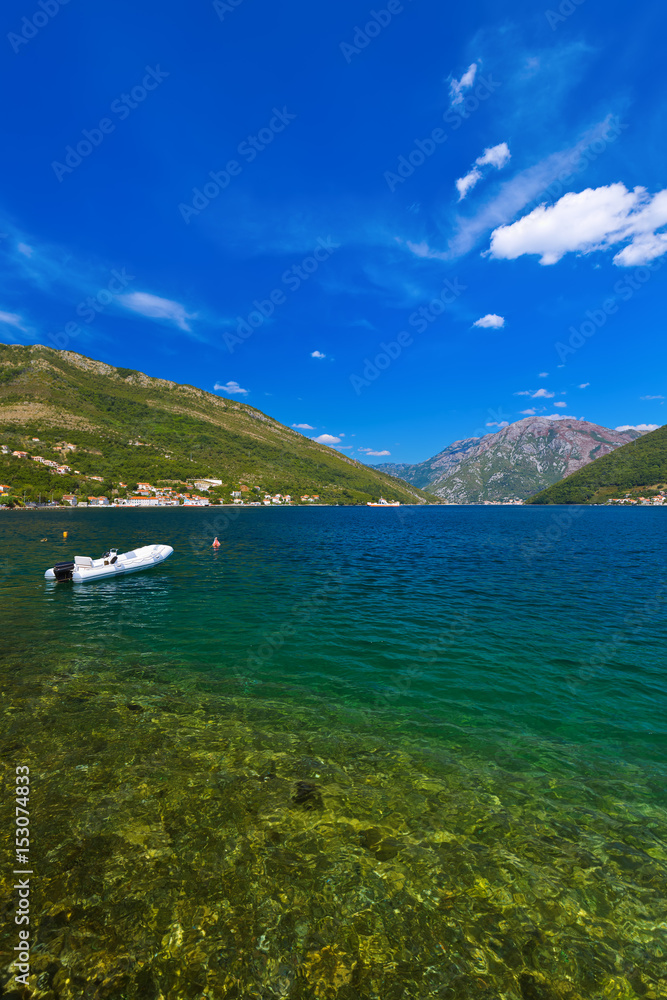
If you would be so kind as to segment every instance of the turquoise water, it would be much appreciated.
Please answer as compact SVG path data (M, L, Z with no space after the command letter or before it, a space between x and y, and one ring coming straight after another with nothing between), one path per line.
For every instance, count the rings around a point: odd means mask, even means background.
M35 975L53 996L164 997L503 997L523 999L665 997L665 922L667 727L665 514L658 508L398 508L84 510L5 513L0 517L3 757L12 766L28 758L36 776L36 851L42 874ZM56 561L151 542L174 545L174 557L148 573L86 586L47 584L42 572Z

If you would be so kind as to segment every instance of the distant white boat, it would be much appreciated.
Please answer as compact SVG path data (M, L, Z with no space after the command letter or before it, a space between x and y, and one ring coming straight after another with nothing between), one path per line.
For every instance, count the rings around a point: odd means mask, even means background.
M173 548L167 545L151 544L119 555L116 549L110 549L102 558L94 559L84 556L75 556L73 562L60 562L45 572L45 580L86 582L122 576L156 566L173 554Z
M372 502L368 502L366 506L378 507L382 507L386 506L391 507L396 507L400 506L400 502L396 501L392 502L387 501L381 496L378 503Z

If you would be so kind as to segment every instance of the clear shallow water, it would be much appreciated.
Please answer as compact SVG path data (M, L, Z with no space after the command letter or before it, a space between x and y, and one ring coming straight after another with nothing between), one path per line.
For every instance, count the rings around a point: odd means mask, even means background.
M0 518L3 721L3 757L12 765L28 756L38 776L36 848L46 874L39 957L55 996L474 997L664 997L667 722L664 511L532 508L256 509L214 510L14 512ZM150 573L88 586L48 585L42 571L60 559L155 541L174 545L175 556Z

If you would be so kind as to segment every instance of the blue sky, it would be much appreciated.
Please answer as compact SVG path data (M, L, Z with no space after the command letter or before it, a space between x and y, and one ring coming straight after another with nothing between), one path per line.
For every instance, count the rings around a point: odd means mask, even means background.
M0 339L7 343L44 343L240 399L367 462L424 460L456 439L488 433L527 414L581 417L610 427L664 423L664 291L667 272L665 126L667 96L655 40L665 37L667 12L661 3L582 2L446 5L420 0L277 5L266 0L88 5L78 0L11 0L3 6L2 132Z

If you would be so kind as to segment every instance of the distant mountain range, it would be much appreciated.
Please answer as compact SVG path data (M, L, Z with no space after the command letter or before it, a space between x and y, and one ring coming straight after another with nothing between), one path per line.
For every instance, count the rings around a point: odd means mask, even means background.
M667 426L663 426L594 461L563 480L538 493L529 502L536 504L602 503L611 497L622 497L626 491L641 492L650 495L651 491L667 484Z
M28 496L84 492L94 495L107 493L121 481L180 482L210 477L221 480L228 495L230 486L259 486L273 493L316 493L327 503L363 503L381 496L404 503L422 503L428 500L419 490L308 438L243 402L213 395L198 388L148 376L138 371L111 366L76 353L39 346L0 346L0 441L10 453L0 455L0 483ZM34 456L71 467L71 474L59 475L44 464L29 460ZM28 458L12 457L14 449L28 453Z
M539 417L530 417L480 438L469 438L455 442L427 461L412 465L384 463L375 468L397 477L450 503L471 503L525 500L603 456L642 436L637 430L617 431L588 422L567 418L555 420Z

